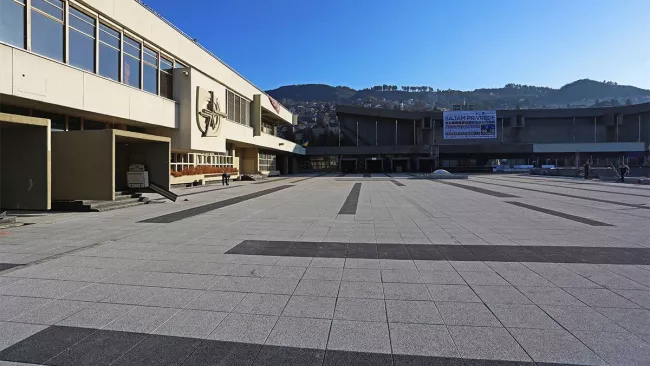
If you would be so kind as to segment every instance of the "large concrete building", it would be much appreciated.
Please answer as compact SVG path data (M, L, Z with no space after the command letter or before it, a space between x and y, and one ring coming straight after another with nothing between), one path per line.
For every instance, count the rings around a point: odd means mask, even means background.
M609 165L624 158L631 165L642 165L649 161L650 127L650 103L608 108L522 110L496 110L496 132L491 138L475 139L445 139L443 111L415 112L347 106L337 106L337 115L340 125L340 132L337 143L331 146L308 146L305 165L316 167L326 166L335 167L345 172L388 172L403 171L428 172L438 167L453 170L476 171L489 170L491 165L506 158L508 165L535 165L578 166L589 159L596 165Z
M152 182L167 188L176 179L171 173L198 166L224 167L248 174L275 172L288 173L294 170L295 156L305 154L304 147L275 136L277 126L296 123L293 114L245 78L150 9L134 0L0 0L0 186L0 207L18 209L49 209L53 200L113 200L116 192L126 187L126 171L131 164L145 164Z

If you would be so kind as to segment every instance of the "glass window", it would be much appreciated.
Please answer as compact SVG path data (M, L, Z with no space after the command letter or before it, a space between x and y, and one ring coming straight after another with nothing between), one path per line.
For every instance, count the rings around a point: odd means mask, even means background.
M103 24L100 24L99 39L99 74L105 77L107 77L116 81L120 81L120 33L110 28Z
M231 91L227 91L227 108L226 106L227 112L227 119L234 121L235 119L234 115L235 95Z
M167 98L173 99L173 85L172 78L173 61L169 60L162 56L161 55L160 62L160 95Z
M32 3L32 9L31 28L32 32L31 39L31 51L59 61L63 61L64 50L63 5L62 0L34 0Z
M143 82L144 90L158 95L158 56L157 52L150 49L145 46L143 52L144 59L143 68Z
M25 48L25 0L0 0L0 42L4 42L18 47Z
M95 72L95 19L71 7L70 10L69 52L69 64L91 72Z
M124 72L124 78L123 82L134 87L140 88L140 66L141 54L140 56L141 44L127 36L124 36L123 62Z
M175 62L175 68L187 68L187 66L177 60Z

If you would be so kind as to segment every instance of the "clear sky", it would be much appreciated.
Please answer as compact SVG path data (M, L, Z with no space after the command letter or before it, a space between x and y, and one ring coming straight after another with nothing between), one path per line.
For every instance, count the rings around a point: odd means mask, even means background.
M288 84L320 83L361 88L378 84L417 85L466 90L482 87L497 87L512 83L557 87L582 78L614 81L650 89L650 0L248 0L144 0L150 6L264 90Z

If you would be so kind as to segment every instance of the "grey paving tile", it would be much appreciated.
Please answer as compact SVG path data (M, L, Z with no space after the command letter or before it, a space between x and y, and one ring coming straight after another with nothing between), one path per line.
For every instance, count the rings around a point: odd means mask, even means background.
M329 350L339 350L361 352L391 354L390 336L387 323L383 322L368 322L344 320L333 320L332 323L327 348Z
M308 267L312 259L311 257L281 257L275 265L278 266L289 266Z
M373 259L353 258L346 258L344 268L371 269L380 269L380 264L379 259Z
M540 305L575 305L579 306L585 304L564 290L558 287L521 287L517 286L517 289L534 303Z
M95 303L97 304L92 304L88 307L58 322L56 325L75 327L79 327L99 329L102 328L119 317L127 313L134 308L134 305L117 304L107 303Z
M251 292L261 293L276 294L280 294L291 295L297 287L299 281L292 279L270 278L262 278L251 290Z
M184 309L177 313L151 333L156 334L180 337L198 338L202 339L208 336L228 314L224 312L216 312Z
M313 267L308 267L302 278L304 280L319 280L340 281L342 277L343 269L341 268L335 268Z
M404 260L384 259L380 259L380 269L385 270L389 270L391 269L396 270L400 270L417 269L413 260Z
M546 329L560 329L560 326L548 315L536 305L532 304L486 304L492 312L505 327L510 328L523 328Z
M600 313L632 333L643 334L650 334L650 311L645 309L631 309L609 308L592 308L596 311ZM604 331L610 331L609 329Z
M650 291L638 290L627 290L613 289L614 292L620 295L642 307L650 310Z
M323 319L280 317L274 327L265 344L280 346L316 349L325 349L326 347L330 329L331 320Z
M345 258L327 258L317 257L313 258L308 267L313 267L334 268L344 268Z
M511 328L509 331L535 362L566 364L593 365L607 365L602 359L576 338L565 330L561 329L557 330L525 329L521 328Z
M420 270L420 275L424 283L437 284L448 284L465 285L466 283L464 279L457 272L453 271L440 271Z
M150 333L178 312L179 309L140 306L136 306L125 314L106 325L103 329L128 332L143 333Z
M505 328L479 327L455 326L449 326L448 329L459 351L461 357L472 359L516 361L532 361L526 353L509 333Z
M427 287L431 296L432 300L437 301L462 302L482 302L479 298L469 286L465 285L442 285L426 284Z
M207 289L211 287L221 280L223 276L210 275L198 274L178 274L178 280L171 285L176 288L193 289L198 289L203 290Z
M190 289L168 288L157 288L155 294L140 304L146 306L153 306L175 308L183 308L204 293L204 291Z
M303 278L298 284L294 292L294 295L312 295L316 296L337 297L338 292L340 283L339 281L310 280L308 280Z
M561 306L541 305L540 307L556 321L571 332L582 330L589 331L624 332L625 330L598 312L588 307L580 306Z
M414 355L444 357L458 357L459 353L446 327L442 325L418 324L410 324L390 323L389 327L390 329L391 346L394 354Z
M23 313L31 311L51 301L50 299L25 297L9 296L0 296L0 320L9 320L18 316Z
M282 313L282 316L316 318L331 319L333 318L336 301L336 298L315 296L292 296L288 302Z
M650 358L650 344L645 343L633 335L628 333L615 333L593 332L580 331L573 334L583 342L598 355L607 362L612 365L619 365L642 366L647 365Z
M416 284L423 283L423 281L418 270L416 269L399 269L391 270L381 269L381 278L382 282L387 283L409 283Z
M242 264L241 264L231 269L227 274L230 276L253 277L262 277L270 270L271 266L267 265Z
M218 291L207 291L194 300L186 306L189 309L202 310L217 311L228 312L232 311L235 307L246 295L246 293Z
M29 337L45 329L47 327L44 325L28 324L8 322L0 322L0 350L4 349Z
M418 270L423 271L445 271L456 272L456 270L449 262L443 261L416 260L415 259L414 263Z
M79 290L91 284L86 282L52 280L40 279L24 279L24 280L10 284L6 286L0 287L0 295L39 297L57 299L65 297L71 293Z
M471 287L484 303L515 304L529 304L533 303L529 299L513 286L480 286L472 285Z
M382 282L382 277L379 269L371 269L349 268L345 268L343 274L342 281L350 281L373 282Z
M461 272L494 272L492 268L489 267L486 263L478 261L450 261L449 263L456 271Z
M280 266L274 266L266 273L265 278L291 279L296 280L300 280L308 267L302 267Z
M102 300L100 302L123 304L130 304L137 305L141 304L148 299L156 294L159 289L154 287L136 286L127 286L121 285L122 289L115 292Z
M386 299L409 300L431 300L431 296L430 296L428 291L426 285L422 284L408 283L383 283L384 292L384 296Z
M506 286L510 284L505 280L498 274L495 272L458 272L466 282L470 285L483 285Z
M565 290L589 306L598 307L636 308L640 306L615 293L607 289L567 288Z
M341 282L338 295L340 297L364 298L373 299L384 299L383 287L382 283L372 282Z
M339 298L336 303L336 306L334 314L334 319L350 320L369 321L386 322L386 308L383 300L371 299L347 298Z
M236 313L258 314L265 315L280 315L289 300L290 296L286 295L266 294L248 293L232 311Z
M501 324L488 308L482 303L452 302L435 302L444 324L449 325L487 326L494 327L501 327Z
M208 339L232 342L263 344L266 340L271 331L278 320L278 316L261 315L251 314L240 314L232 313L227 315L212 333L207 337Z
M68 295L63 298L69 300L88 301L95 302L100 301L117 292L125 288L120 285L110 284L95 283L91 285L83 288Z
M54 300L43 305L33 310L24 313L12 319L11 321L27 323L48 325L52 325L71 315L76 313L85 308L91 305L91 303L86 302L63 300Z
M444 324L435 303L431 301L413 301L391 300L386 300L386 309L389 323L409 323L432 324Z
M225 276L208 289L210 290L223 291L248 292L262 279L257 277L249 277L229 276Z

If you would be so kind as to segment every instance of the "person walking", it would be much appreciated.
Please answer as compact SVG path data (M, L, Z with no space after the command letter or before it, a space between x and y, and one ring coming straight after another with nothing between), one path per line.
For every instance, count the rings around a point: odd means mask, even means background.
M625 162L621 162L619 165L620 181L622 183L626 182L625 181L625 176L629 171L629 167Z
M225 172L223 172L222 177L222 186L228 185L228 174Z
M584 179L589 179L590 167L590 163L588 160L584 165Z

